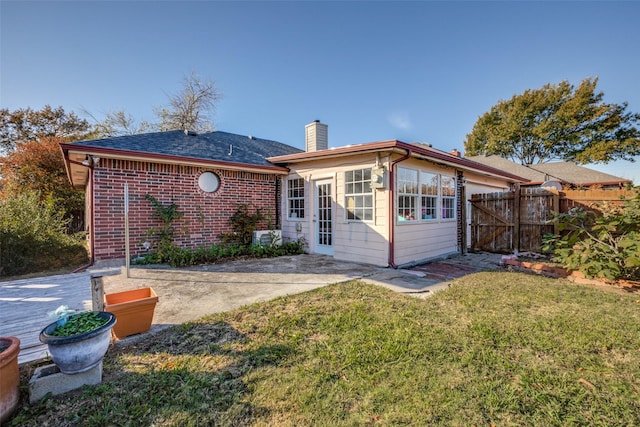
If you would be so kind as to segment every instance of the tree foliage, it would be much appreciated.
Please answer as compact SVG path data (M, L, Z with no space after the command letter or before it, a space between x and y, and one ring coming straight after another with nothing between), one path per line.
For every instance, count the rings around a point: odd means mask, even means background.
M41 201L51 200L56 208L64 212L69 213L80 211L84 208L84 199L83 194L72 186L67 177L62 155L58 144L63 140L53 137L46 137L41 139L21 143L3 159L0 168L0 199L5 199L27 192L36 192L40 195Z
M572 161L579 164L596 163L606 163L616 160L634 161L634 156L640 155L640 114L627 112L628 103L608 104L603 101L604 93L596 92L597 78L586 78L576 88L567 81L554 85L548 84L539 89L528 90L505 101L500 101L478 119L464 143L466 155L494 154L525 164L541 163L552 160Z
M15 149L18 144L50 137L57 137L69 141L82 139L89 133L90 125L86 120L80 118L72 112L66 112L62 107L54 108L47 105L41 110L33 110L29 107L10 111L6 108L0 110L0 153L3 151L7 152Z
M216 103L221 97L213 81L202 80L194 71L190 76L184 79L184 85L182 89L179 93L169 96L169 106L156 108L156 114L160 120L158 127L158 131L179 130L194 130L200 132L215 130L210 115L214 110Z
M51 200L42 201L42 195L35 192L26 191L0 201L0 276L30 273L65 267L82 265L88 261L87 252L83 241L80 236L73 236L66 233L68 221Z

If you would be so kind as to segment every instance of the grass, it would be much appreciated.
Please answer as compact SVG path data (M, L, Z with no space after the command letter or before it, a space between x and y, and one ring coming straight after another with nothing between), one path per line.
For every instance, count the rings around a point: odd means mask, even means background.
M161 426L242 425L464 425L556 425L640 425L640 297L519 273L477 273L458 280L451 288L423 301L359 282L334 285L213 316L166 330L127 347L111 349L105 359L103 384L24 407L13 419L13 425L157 425Z

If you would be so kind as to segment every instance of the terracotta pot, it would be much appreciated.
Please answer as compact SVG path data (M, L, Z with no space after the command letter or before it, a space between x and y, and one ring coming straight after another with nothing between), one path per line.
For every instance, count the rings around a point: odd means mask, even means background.
M111 340L111 331L116 322L116 316L110 312L98 312L100 317L108 320L107 323L91 331L74 335L62 337L51 335L58 325L57 322L52 323L43 329L40 334L40 341L48 345L48 349L53 361L63 374L75 374L85 372L98 365L103 358L107 351Z
M105 310L115 314L118 319L118 323L113 330L114 335L119 339L132 335L147 332L151 327L155 306L158 300L158 298L152 288L142 288L133 290L107 294L105 296Z
M0 337L0 424L4 423L14 411L19 401L19 384L20 380L19 376L18 357L20 350L20 340L16 337Z

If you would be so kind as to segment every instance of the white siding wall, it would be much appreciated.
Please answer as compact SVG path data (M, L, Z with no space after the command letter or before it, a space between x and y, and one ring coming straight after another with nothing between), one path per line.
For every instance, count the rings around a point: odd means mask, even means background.
M341 260L367 263L380 266L388 266L389 256L389 220L393 223L395 236L394 261L397 265L416 263L458 252L457 241L457 219L426 221L407 223L398 222L394 211L389 218L389 177L388 170L390 158L384 154L379 160L387 169L387 188L374 190L374 221L362 222L347 221L344 204L344 171L374 167L376 160L375 155L370 154L321 161L314 161L288 165L292 173L283 179L282 217L282 231L285 239L293 239L304 238L308 244L307 250L312 253L315 244L313 216L315 207L314 191L314 180L332 178L334 185L334 257ZM287 216L287 178L300 177L305 180L305 219L289 220ZM466 172L467 188L466 193L468 197L479 189L493 188L492 192L509 187L502 181L484 177ZM452 168L412 159L402 162L398 166L407 168L455 177L457 172ZM300 224L300 231L296 231L296 223ZM393 207L397 207L396 199Z
M394 212L393 216L395 225L394 233L395 241L394 249L395 254L394 262L398 265L411 264L448 255L457 252L457 219L408 222L398 221ZM456 169L438 165L425 161L420 161L411 159L400 163L396 166L398 167L439 174L445 176L456 177ZM393 206L397 208L397 195Z
M395 230L395 261L397 265L409 264L440 257L457 252L457 221L447 221L445 222L437 222L425 224L397 224Z
M344 205L344 172L357 169L374 167L376 159L374 154L354 156L338 160L331 160L308 162L302 166L295 164L289 165L291 172L283 181L283 187L282 210L283 214L282 223L283 237L294 240L303 237L308 244L307 250L312 253L315 242L313 216L315 210L314 189L314 181L321 179L332 178L334 195L334 257L341 260L366 263L381 266L388 266L388 225L385 215L387 209L388 199L386 190L374 190L374 220L363 222L347 221ZM287 180L293 177L302 177L305 181L305 220L288 220L287 215ZM301 223L301 232L296 232L296 221Z

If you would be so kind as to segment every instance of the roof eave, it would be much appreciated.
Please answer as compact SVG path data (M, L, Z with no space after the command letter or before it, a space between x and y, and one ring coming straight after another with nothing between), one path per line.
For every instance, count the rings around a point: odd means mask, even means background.
M65 160L65 166L67 169L67 175L74 186L82 186L86 183L74 183L70 171L71 163L78 163L71 159L72 154L84 160L87 155L112 159L136 161L194 166L206 168L215 168L225 170L238 170L257 173L266 173L278 175L285 175L290 171L286 167L262 165L255 165L244 163L215 160L199 159L190 157L140 152L128 150L120 150L107 148L84 146L72 143L61 143L60 146L63 152Z
M425 148L415 145L396 140L376 142L343 147L313 152L306 152L289 155L268 158L267 160L273 163L282 164L292 164L319 159L327 159L349 155L353 155L371 152L375 152L396 151L405 154L407 150L411 150L414 156L437 163L494 177L505 179L509 182L528 182L528 179L509 173L504 172L498 169L439 151Z

